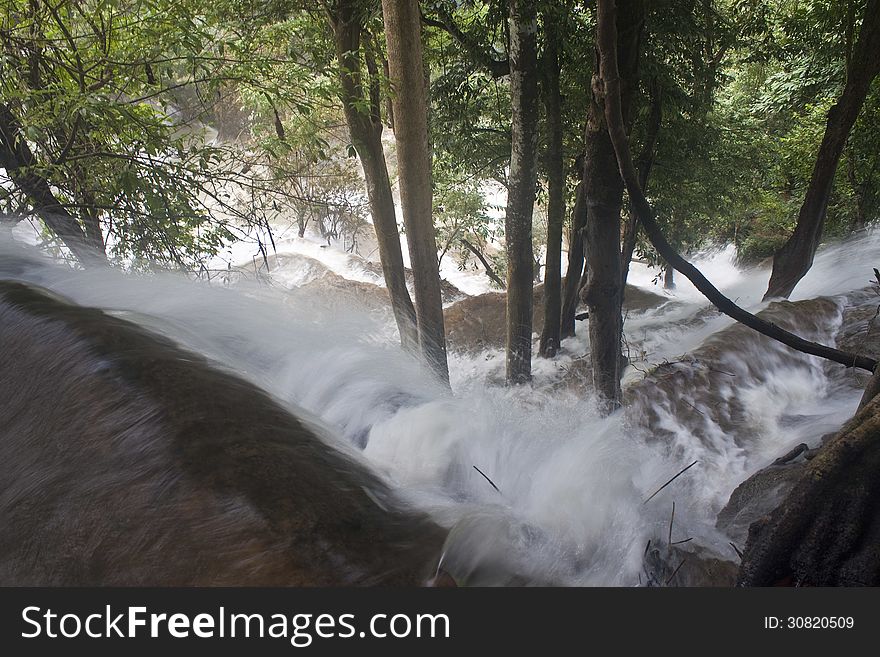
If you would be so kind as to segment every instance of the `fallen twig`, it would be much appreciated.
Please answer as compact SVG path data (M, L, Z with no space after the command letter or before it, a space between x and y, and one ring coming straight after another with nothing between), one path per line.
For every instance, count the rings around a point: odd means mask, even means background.
M783 465L792 461L809 449L808 445L805 443L800 443L788 452L774 461L772 465Z
M741 560L743 557L743 553L733 542L729 542L729 543L736 553Z
M666 581L665 584L668 586L673 579L687 560L687 558L684 558L678 566Z
M688 465L660 487L648 498L647 498L643 504L645 504L655 497L655 496L682 474L698 463L696 459L695 461Z
M701 415L705 416L705 413L704 413L694 405L690 403L683 399L681 399L681 401L690 407Z
M500 490L492 480L479 468L475 465L471 466L487 480L490 485L500 494L501 492Z

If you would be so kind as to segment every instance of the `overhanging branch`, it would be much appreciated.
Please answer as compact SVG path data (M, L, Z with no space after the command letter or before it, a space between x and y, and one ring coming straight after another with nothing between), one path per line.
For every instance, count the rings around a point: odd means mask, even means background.
M494 58L479 44L462 30L455 21L452 15L440 7L434 7L440 19L433 19L422 12L421 19L424 24L442 30L451 36L465 51L475 64L486 69L493 78L499 78L509 74L510 66L508 59L498 60Z
M719 291L700 271L681 256L667 241L639 184L638 176L631 157L622 113L620 93L620 80L617 62L616 6L614 0L598 0L598 47L600 58L600 82L603 86L606 122L618 162L619 168L632 204L647 236L658 253L676 270L688 278L701 293L722 313L749 327L798 351L817 356L851 367L856 367L873 372L877 365L877 361L868 357L842 351L806 340L741 308Z

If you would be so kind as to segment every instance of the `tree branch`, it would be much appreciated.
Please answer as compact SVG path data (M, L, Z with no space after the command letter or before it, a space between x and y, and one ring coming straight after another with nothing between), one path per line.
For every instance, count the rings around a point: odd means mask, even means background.
M491 265L479 249L465 239L460 239L462 245L474 254L483 265L489 278L503 289L506 287L504 283L495 272Z
M873 372L878 363L874 359L842 351L806 340L741 308L725 296L695 267L684 259L665 238L655 218L653 210L644 195L631 157L621 108L620 81L617 62L615 0L598 0L598 48L600 55L600 76L604 91L605 115L610 137L616 154L620 171L633 206L650 241L661 256L675 269L687 277L704 296L720 311L739 322L798 351L817 356L851 367L856 367Z
M421 18L424 24L444 31L460 44L474 63L486 69L493 78L499 78L510 74L510 65L508 59L498 60L494 58L468 35L463 32L449 13L439 6L435 8L439 16L439 20L431 18L422 13Z
M55 196L47 179L35 172L35 159L15 117L7 105L0 102L0 167L4 168L12 182L29 200L37 213L49 229L53 231L84 267L107 263L105 254L93 248L85 232L77 220Z

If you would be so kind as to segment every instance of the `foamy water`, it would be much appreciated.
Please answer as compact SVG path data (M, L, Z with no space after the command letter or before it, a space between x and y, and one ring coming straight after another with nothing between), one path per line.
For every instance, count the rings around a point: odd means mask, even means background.
M740 481L801 440L816 444L819 430L836 428L854 411L859 392L830 386L824 365L816 358L793 357L763 343L733 344L727 358L736 382L707 391L682 390L697 410L734 399L749 410L732 428L698 418L680 418L668 392L657 393L658 420L653 429L635 425L622 414L600 419L587 393L554 391L546 385L555 374L554 366L536 360L536 385L515 390L487 383L487 375L499 371L498 353L451 358L452 392L436 383L420 363L397 348L388 325L353 307L340 314L294 292L252 285L227 290L163 275L142 279L109 272L74 272L46 264L33 267L23 278L56 291L82 304L98 306L160 331L257 383L281 400L322 420L330 429L331 439L364 447L363 457L405 495L454 529L449 559L506 562L532 579L576 585L637 585L646 541L667 534L671 503L676 502L675 540L693 539L688 546L702 546L725 558L736 559L727 537L714 529L714 517ZM732 322L704 310L706 305L679 275L677 288L664 307L626 317L627 339L644 352L644 366L675 359L694 350ZM823 249L793 298L838 295L867 285L872 264L880 261L880 233L869 234L858 240ZM728 248L703 258L697 263L730 296L756 311L769 274L766 270L739 271ZM841 319L836 311L809 328L809 337L829 343ZM647 504L651 493L693 460L699 463ZM565 345L570 355L586 348L584 323ZM643 376L635 368L627 373L627 384L636 384ZM634 271L630 282L645 285L647 272Z

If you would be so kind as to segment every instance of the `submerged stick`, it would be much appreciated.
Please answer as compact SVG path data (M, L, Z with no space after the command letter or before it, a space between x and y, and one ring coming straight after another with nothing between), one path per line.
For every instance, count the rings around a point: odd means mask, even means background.
M475 465L471 466L487 480L490 485L501 495L501 491L495 484L482 470Z
M684 558L666 581L665 584L669 586L670 583L676 575L687 560L687 558Z
M659 488L648 498L642 504L646 504L665 488L681 475L699 462L696 460L690 464L680 471L674 476Z

